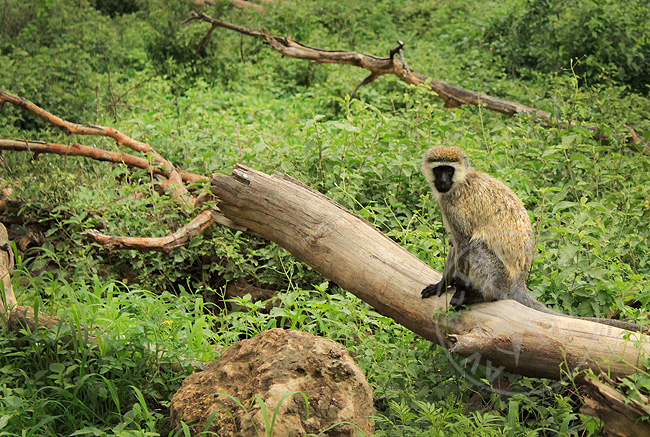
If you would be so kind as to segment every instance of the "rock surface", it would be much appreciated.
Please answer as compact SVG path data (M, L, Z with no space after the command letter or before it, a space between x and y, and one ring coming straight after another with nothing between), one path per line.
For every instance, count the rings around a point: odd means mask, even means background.
M373 410L373 390L344 347L330 340L299 331L279 329L270 329L253 338L241 341L229 347L219 359L208 364L205 369L189 376L172 399L170 425L175 428L183 421L189 426L194 434L209 430L224 436L247 436L266 435L266 427L270 426L277 406L277 416L273 426L273 436L300 437L310 433L317 434L331 427L324 435L337 437L370 434L374 431ZM266 422L260 400L265 404L268 416ZM302 392L308 399L308 409L302 394L293 392ZM212 414L212 424L206 428Z

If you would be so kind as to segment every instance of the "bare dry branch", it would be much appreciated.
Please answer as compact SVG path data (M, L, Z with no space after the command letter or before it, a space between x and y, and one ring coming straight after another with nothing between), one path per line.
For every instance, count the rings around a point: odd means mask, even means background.
M66 145L62 144L41 141L23 140L14 140L0 139L0 150L21 151L32 152L38 154L45 153L49 153L66 156L76 156L87 157L95 160L123 164L131 167L143 169L148 171L152 174L160 175L169 178L173 173L167 168L155 166L150 163L148 159L121 152L117 152L109 151L91 146L87 146L79 144ZM191 183L203 180L208 181L206 176L188 172L180 171L178 173L184 182Z
M174 249L185 245L194 237L202 233L210 226L216 223L236 229L242 229L227 218L215 207L203 211L189 223L172 234L167 236L151 238L129 237L120 237L105 235L95 230L85 231L81 235L87 235L109 250L116 249L132 249L142 251L160 251L166 253L170 253Z
M148 144L135 140L119 131L111 127L72 123L46 111L25 98L0 90L0 106L7 102L34 114L43 120L61 129L68 134L74 134L94 136L102 136L114 139L118 145L127 147L135 151L153 156L154 160L153 165L165 169L169 175L169 179L173 175L178 172L170 161L165 159ZM175 198L191 206L195 202L182 183L176 186L173 192ZM179 178L173 178L176 180L182 180Z

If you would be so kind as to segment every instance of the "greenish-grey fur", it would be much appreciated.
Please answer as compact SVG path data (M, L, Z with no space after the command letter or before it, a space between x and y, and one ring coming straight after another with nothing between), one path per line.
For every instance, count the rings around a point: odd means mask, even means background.
M442 294L450 284L457 288L451 302L455 306L486 301L513 299L530 308L546 313L562 315L550 309L533 297L527 289L526 280L532 265L536 247L534 234L529 216L521 200L506 184L472 167L464 151L458 147L446 146L436 146L427 151L423 159L422 170L440 207L444 225L450 237L450 248L441 282L428 286L422 293L423 297ZM580 318L638 332L641 328L636 324L613 319ZM438 166L452 175L450 184L441 191L437 189L434 171Z

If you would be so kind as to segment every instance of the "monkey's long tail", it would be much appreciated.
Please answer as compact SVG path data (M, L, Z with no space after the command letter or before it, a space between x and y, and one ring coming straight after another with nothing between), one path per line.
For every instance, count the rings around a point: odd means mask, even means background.
M513 293L513 298L522 304L532 309L549 314L557 315L565 317L590 321L627 330L646 334L650 333L650 327L644 326L640 326L635 323L620 320L588 317L571 316L554 311L535 299L526 289L524 292Z

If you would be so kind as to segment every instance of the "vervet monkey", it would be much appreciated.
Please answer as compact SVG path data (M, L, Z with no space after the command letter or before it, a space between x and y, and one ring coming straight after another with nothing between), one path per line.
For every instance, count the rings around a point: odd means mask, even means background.
M450 247L441 281L426 287L422 292L422 298L442 295L450 287L456 287L450 303L455 308L479 302L512 299L530 308L547 313L558 314L534 298L527 290L526 280L531 267L536 247L534 235L529 216L522 202L508 186L487 174L472 167L466 154L461 148L450 146L435 146L426 152L422 165L422 170L440 207L444 225L450 237ZM618 320L591 318L581 318L634 331L640 330L638 325Z

